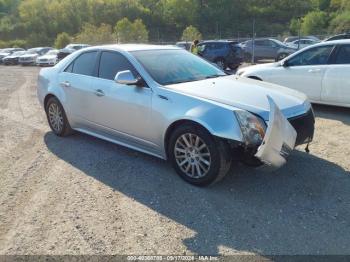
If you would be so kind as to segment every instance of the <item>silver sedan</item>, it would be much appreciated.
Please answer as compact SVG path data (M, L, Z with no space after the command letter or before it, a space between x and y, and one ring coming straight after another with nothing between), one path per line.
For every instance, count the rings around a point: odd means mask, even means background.
M38 79L38 97L45 110L51 130L58 136L67 136L75 130L170 161L179 175L188 182L198 186L205 186L220 180L229 171L232 161L240 160L249 165L258 166L264 164L276 169L286 163L286 158L295 146L312 142L314 130L314 115L310 104L303 94L286 88L236 76L228 75L208 62L180 48L167 46L135 45L113 45L83 49L69 56L52 68L42 69Z

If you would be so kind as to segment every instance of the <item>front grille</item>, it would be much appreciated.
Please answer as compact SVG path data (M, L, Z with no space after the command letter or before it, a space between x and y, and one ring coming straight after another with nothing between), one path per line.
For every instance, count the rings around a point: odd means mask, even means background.
M297 132L296 146L299 145L305 144L312 141L315 127L314 128L315 122L314 114L312 110L311 108L308 112L302 115L287 119Z

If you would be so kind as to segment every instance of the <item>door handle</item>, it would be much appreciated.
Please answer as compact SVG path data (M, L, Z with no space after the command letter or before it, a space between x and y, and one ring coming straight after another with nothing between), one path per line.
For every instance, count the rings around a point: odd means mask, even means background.
M99 97L101 97L105 95L103 91L101 89L97 89L96 91L95 89L95 95Z
M317 73L321 71L321 69L311 69L307 72L312 73Z
M71 87L71 86L70 82L66 81L60 83L61 87L67 87L65 88Z

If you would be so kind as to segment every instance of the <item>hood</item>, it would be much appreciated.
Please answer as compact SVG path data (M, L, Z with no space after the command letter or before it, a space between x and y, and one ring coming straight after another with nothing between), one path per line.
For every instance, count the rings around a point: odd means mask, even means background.
M21 58L33 58L38 56L38 54L24 54L26 55L22 55Z
M40 59L54 59L58 57L55 55L44 55L37 58Z
M9 56L11 54L9 53L0 53L1 58L2 57Z
M252 112L253 113L257 114L268 121L270 108L267 95L271 96L286 117L288 118L305 113L309 104L305 95L299 92L281 86L236 76L227 76L218 78L171 85L166 86L167 88L186 94L202 98Z
M75 52L73 51L77 51L75 49L65 48L61 49L58 51L61 53L70 53L68 54Z

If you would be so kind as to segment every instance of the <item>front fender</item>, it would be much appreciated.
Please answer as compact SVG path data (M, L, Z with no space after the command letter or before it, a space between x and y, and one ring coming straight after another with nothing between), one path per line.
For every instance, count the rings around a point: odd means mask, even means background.
M181 120L187 120L195 122L199 124L205 128L214 136L226 139L242 142L243 140L243 136L240 129L240 126L233 111L225 108L217 107L212 107L204 105L200 105L190 109L185 113L183 117L174 119L172 120L171 124Z

